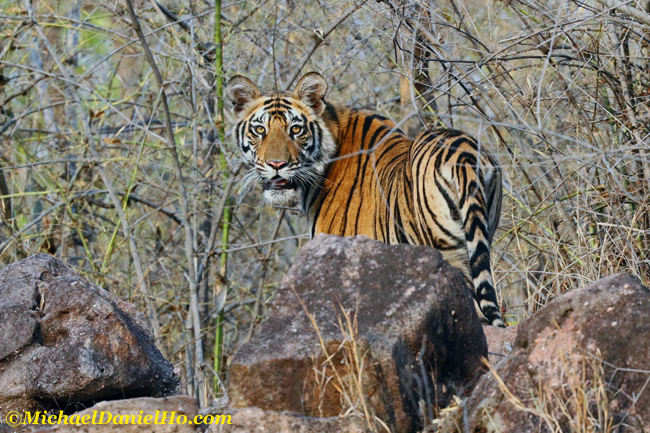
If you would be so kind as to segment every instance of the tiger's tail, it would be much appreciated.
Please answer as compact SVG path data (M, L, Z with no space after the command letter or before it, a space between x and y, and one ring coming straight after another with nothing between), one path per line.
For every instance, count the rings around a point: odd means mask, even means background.
M505 327L499 308L492 273L490 259L490 245L499 220L502 196L501 172L497 161L490 155L485 153L484 158L477 158L478 164L467 164L463 166L466 171L465 190L461 197L460 206L469 260L469 269L471 278L475 291L476 300L481 311L492 326Z
M492 326L505 327L499 310L490 261L490 246L500 218L502 195L502 174L498 161L469 136L460 131L438 129L424 132L415 140L411 153L411 164L413 168L413 179L424 178L426 182L415 183L414 194L414 213L419 225L420 243L433 246L439 250L447 262L461 270L469 286L473 291L477 308Z

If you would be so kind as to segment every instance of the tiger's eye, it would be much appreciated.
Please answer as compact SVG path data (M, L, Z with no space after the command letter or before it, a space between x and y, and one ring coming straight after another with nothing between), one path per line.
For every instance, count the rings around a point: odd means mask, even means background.
M255 127L255 131L259 134L264 134L265 132L265 128L262 126L259 125Z
M298 134L302 132L303 128L302 126L298 125L293 125L291 128L291 132L294 134Z

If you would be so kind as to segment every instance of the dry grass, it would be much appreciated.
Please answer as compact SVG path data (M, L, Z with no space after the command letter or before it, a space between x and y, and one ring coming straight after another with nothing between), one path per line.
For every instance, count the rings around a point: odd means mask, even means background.
M495 370L489 365L490 372L498 382L499 387L506 397L507 401L514 406L516 410L528 413L539 419L549 432L556 433L561 433L569 431L575 433L612 433L617 430L612 417L611 403L602 360L599 352L582 356L562 354L560 357L561 373L559 380L540 380L537 389L530 390L531 395L524 399L517 397L512 391L508 389Z
M594 353L574 354L569 355L564 353L555 360L557 376L540 378L536 388L528 389L510 389L490 363L485 362L490 374L495 380L497 386L510 406L507 410L512 413L521 412L527 414L534 424L539 425L540 431L552 433L613 433L617 431L619 421L614 416L619 403L613 400L618 397L616 390L610 389L605 373L605 366L599 351ZM464 401L457 399L455 404L441 411L439 416L432 424L437 425L445 425L448 430L452 424L459 431L468 431L469 423ZM471 418L479 420L488 431L504 431L501 415L483 408L481 413L472 414Z
M240 197L235 187L244 174L230 135L220 141L217 128L233 123L229 113L223 121L216 116L212 49L214 10L213 2L138 1L135 9L162 76L169 103L182 179L166 140L160 92L122 2L78 0L40 2L0 1L0 197L0 259L6 263L40 252L54 253L92 280L140 306L155 326L159 346L184 372L189 391L204 404L214 398L212 349L219 306L226 308L225 359L248 338L253 325L265 314L265 305L306 237L305 222L295 209L280 218L260 201L259 190ZM507 173L506 195L501 227L496 236L493 261L507 320L513 324L562 293L614 272L628 272L649 283L650 217L648 196L650 113L650 25L595 0L545 0L497 1L455 0L390 2L258 0L223 4L225 74L245 73L266 89L289 87L296 73L316 70L328 77L331 99L375 110L398 121L412 113L404 128L410 132L435 123L470 131L499 158ZM231 194L235 201L226 281L221 279L218 261L225 198ZM190 287L197 287L199 310L192 314ZM633 0L626 7L647 15L646 3ZM225 155L231 182L224 180L220 156ZM226 300L219 298L215 286L228 288ZM183 21L174 23L167 10Z
M325 341L319 326L314 317L308 310L303 301L299 298L302 307L318 337L322 355L314 359L314 375L317 392L319 396L320 406L324 404L326 392L333 387L340 398L341 416L346 417L357 417L365 420L368 429L374 432L390 432L389 428L374 412L369 400L364 382L364 377L367 373L369 347L359 338L356 319L357 315L340 306L334 313L337 318L337 325L341 333L341 338L339 343L333 347ZM332 408L328 408L329 413Z

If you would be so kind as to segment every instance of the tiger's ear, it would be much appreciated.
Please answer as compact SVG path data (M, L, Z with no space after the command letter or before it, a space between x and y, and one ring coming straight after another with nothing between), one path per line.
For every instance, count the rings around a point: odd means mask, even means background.
M239 117L247 105L261 96L259 89L252 81L247 78L240 75L234 75L228 82L226 88L226 92L229 99L233 102L235 115Z
M323 99L327 92L328 86L324 78L319 73L313 72L309 72L301 78L296 87L294 93L294 95L312 108L319 117L322 114L325 108L325 104Z

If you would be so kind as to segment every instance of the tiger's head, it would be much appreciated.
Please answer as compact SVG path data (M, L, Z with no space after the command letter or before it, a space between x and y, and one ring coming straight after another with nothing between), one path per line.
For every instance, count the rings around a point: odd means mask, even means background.
M251 181L258 180L262 183L265 199L272 204L279 206L288 206L293 204L303 196L308 189L317 188L322 184L329 162L336 152L336 144L322 116L326 108L324 99L327 89L327 83L319 73L311 72L302 77L296 86L294 92L270 93L262 95L257 86L249 79L239 75L232 77L227 84L226 91L229 98L233 103L238 122L235 128L236 141L246 161L255 167L250 170L248 177Z

